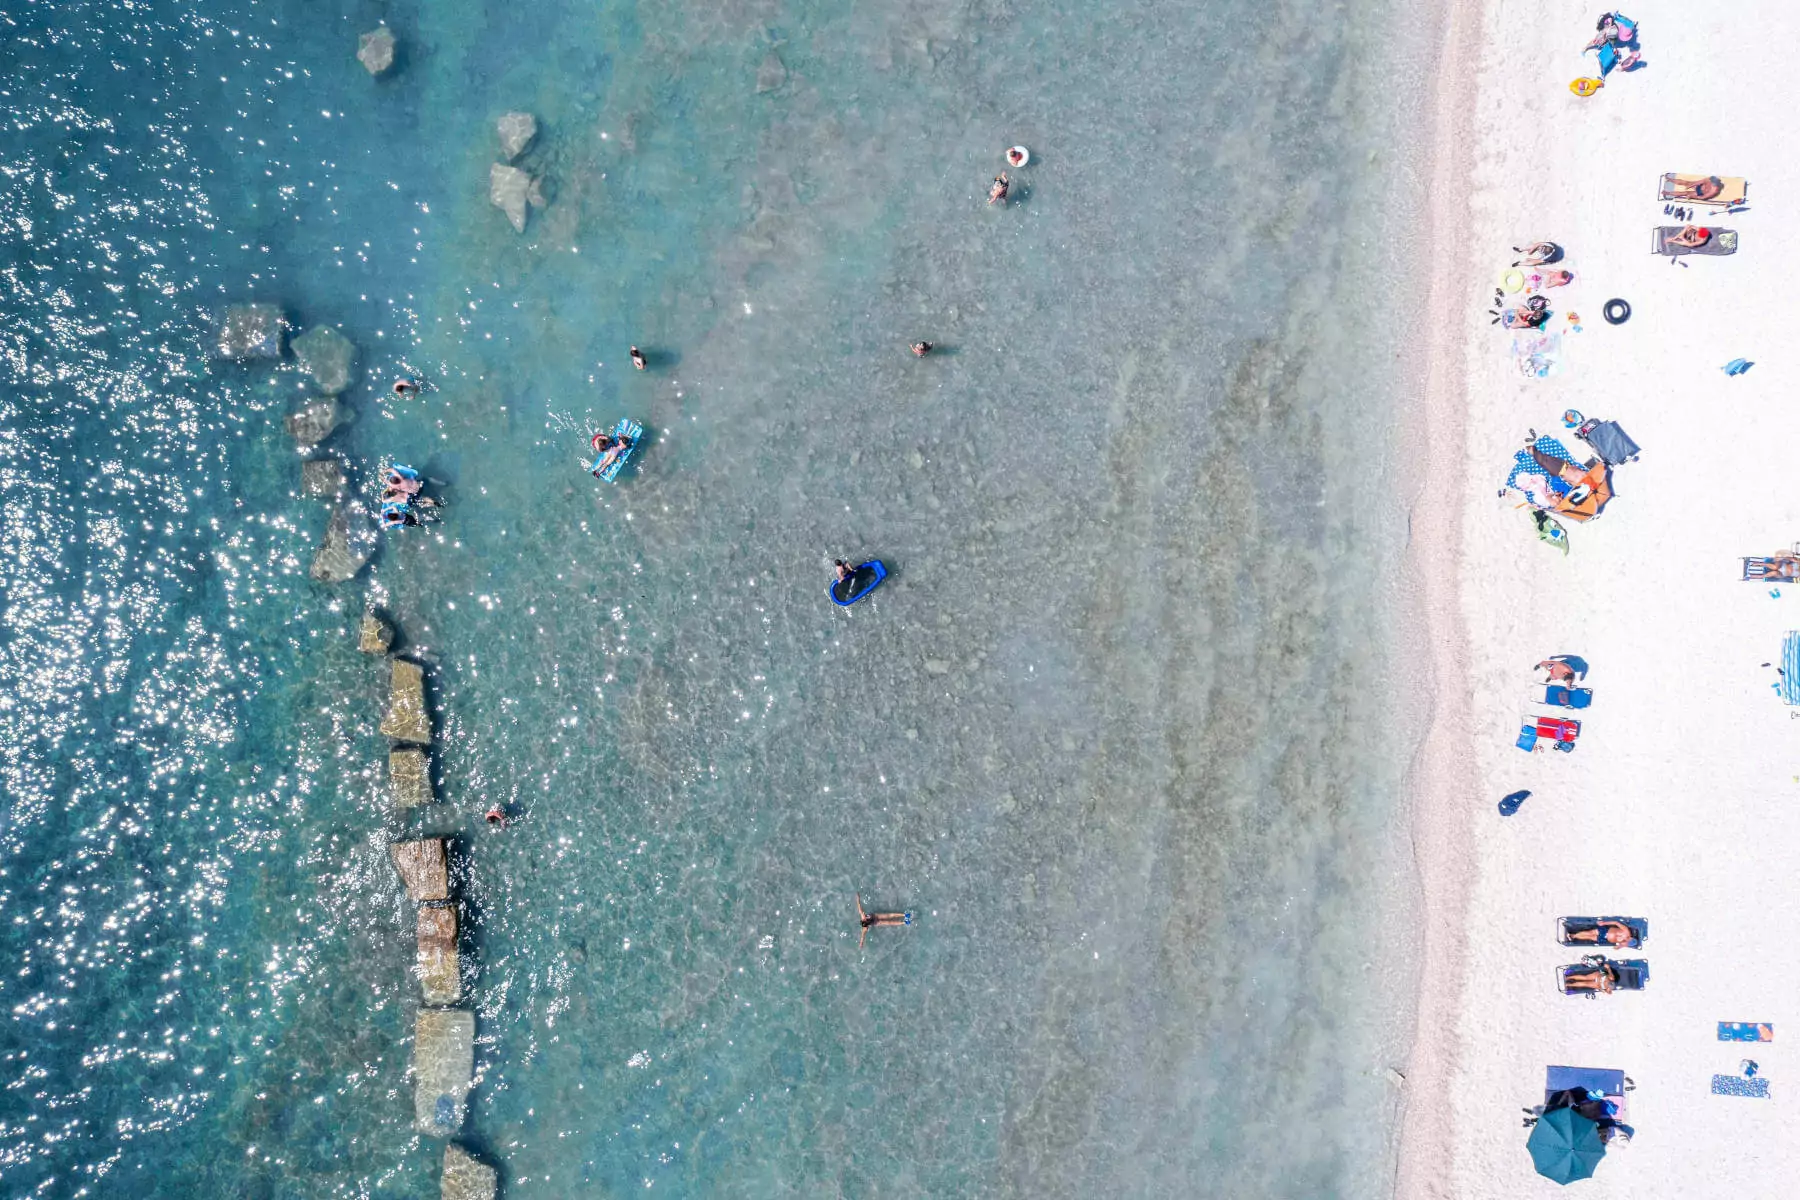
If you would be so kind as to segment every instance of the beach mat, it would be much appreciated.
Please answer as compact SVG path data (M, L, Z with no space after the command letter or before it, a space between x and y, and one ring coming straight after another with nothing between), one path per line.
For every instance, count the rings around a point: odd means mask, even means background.
M1725 229L1713 229L1711 238L1702 246L1694 247L1671 245L1669 239L1681 233L1683 226L1663 226L1653 229L1653 254L1665 255L1672 258L1691 255L1714 256L1726 256L1735 254L1738 248L1738 231Z
M1713 1075L1710 1092L1715 1095L1749 1098L1770 1098L1769 1081L1762 1077L1745 1077L1737 1075Z
M1741 177L1718 177L1723 189L1719 195L1709 200L1685 198L1679 202L1685 204L1695 204L1726 208L1742 204L1747 196L1747 181ZM1668 201L1675 199L1673 192L1677 185L1691 186L1712 177L1704 175L1692 175L1669 172L1660 177L1657 200Z
M1748 1042L1772 1042L1774 1034L1772 1023L1740 1022L1731 1022L1719 1021L1717 1025L1717 1038L1721 1041Z

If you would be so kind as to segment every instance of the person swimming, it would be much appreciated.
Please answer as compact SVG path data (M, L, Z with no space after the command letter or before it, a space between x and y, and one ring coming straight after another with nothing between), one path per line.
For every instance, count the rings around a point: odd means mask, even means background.
M397 396L411 396L419 394L421 389L419 382L411 377L401 377L392 383L392 393Z
M910 345L911 352L916 356L923 357L930 353L934 349L934 345L930 342L921 340Z
M503 807L496 805L486 811L485 820L491 826L498 828L504 828L507 823L507 817Z
M647 369L647 360L643 353L634 345L630 347L629 357L635 368L641 371Z
M592 449L601 456L590 468L592 475L599 476L630 449L632 445L631 439L603 431L594 434L591 440Z
M1004 171L996 177L988 195L987 202L990 205L1006 202L1010 185L1008 175Z
M859 938L859 950L864 946L868 929L872 927L887 926L910 926L912 922L911 912L901 913L866 913L860 902L860 894L856 895L856 905L861 932Z

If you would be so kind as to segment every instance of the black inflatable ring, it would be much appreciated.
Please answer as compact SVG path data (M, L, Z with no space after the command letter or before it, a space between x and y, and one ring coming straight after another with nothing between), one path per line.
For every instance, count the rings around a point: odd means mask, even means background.
M1606 302L1603 311L1604 318L1609 324L1616 325L1624 323L1631 316L1631 307L1624 299L1615 298Z

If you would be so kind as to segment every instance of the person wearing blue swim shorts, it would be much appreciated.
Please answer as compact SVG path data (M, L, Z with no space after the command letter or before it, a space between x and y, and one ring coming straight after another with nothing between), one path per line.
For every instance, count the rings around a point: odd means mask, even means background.
M912 914L908 912L869 913L864 910L860 902L860 894L856 894L856 905L861 931L859 938L859 950L865 945L868 928L875 926L910 926L912 922Z

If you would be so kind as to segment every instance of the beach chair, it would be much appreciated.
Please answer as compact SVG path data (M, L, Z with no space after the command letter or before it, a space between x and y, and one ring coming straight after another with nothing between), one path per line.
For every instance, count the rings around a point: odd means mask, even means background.
M1711 256L1726 256L1736 254L1738 247L1738 233L1734 230L1713 228L1710 239L1701 246L1693 247L1672 244L1670 239L1682 232L1682 226L1660 226L1653 230L1653 253L1673 258L1692 255Z
M1722 189L1718 195L1710 199L1702 200L1684 196L1679 199L1679 203L1703 205L1720 208L1730 208L1744 203L1747 195L1747 181L1741 177L1721 177L1701 175L1690 175L1671 172L1664 174L1659 182L1657 201L1676 201L1675 191L1677 187L1692 187L1710 178L1718 180Z
M1580 722L1574 719L1527 715L1523 720L1516 744L1519 749L1529 752L1541 748L1549 748L1564 752L1572 752L1574 744L1580 733Z
M1745 557L1741 559L1743 566L1742 580L1757 582L1769 581L1782 582L1797 582L1791 575L1800 573L1800 544L1796 544L1792 550L1784 550L1768 556ZM1788 564L1787 568L1782 567L1784 563Z
M1559 1094L1575 1088L1600 1093L1603 1098L1615 1104L1618 1110L1615 1120L1623 1124L1628 1118L1627 1094L1636 1088L1634 1082L1621 1070L1586 1068L1553 1065L1546 1068L1544 1104L1548 1105Z
M1617 976L1614 986L1614 991L1644 990L1649 977L1647 960L1610 960L1601 955L1595 955L1580 963L1561 966L1557 969L1557 980L1559 989L1563 994L1595 998L1606 993L1596 990L1571 988L1567 982L1571 975L1589 972L1604 963L1612 967Z
M1534 693L1532 702L1549 706L1578 710L1587 708L1591 705L1592 689L1566 686L1557 684L1550 684L1540 687L1541 695Z
M1615 922L1626 925L1634 936L1627 948L1636 949L1647 939L1648 930L1647 919L1619 916L1590 917L1568 916L1557 919L1558 943L1567 946L1590 945L1597 946L1611 944L1572 940L1572 934L1597 929L1601 922Z

